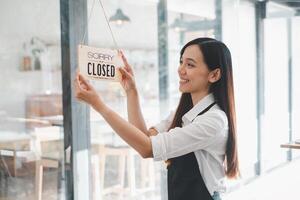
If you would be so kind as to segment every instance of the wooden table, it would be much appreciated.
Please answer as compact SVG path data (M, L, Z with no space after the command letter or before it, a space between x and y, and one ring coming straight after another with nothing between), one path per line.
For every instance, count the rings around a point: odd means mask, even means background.
M283 148L298 149L300 149L300 144L298 139L297 142L294 141L290 143L281 144L280 147Z
M13 152L13 170L11 175L14 176L18 175L17 174L16 166L17 154L18 151L29 151L30 149L30 143L32 138L27 134L23 134L11 132L1 132L0 135L0 158L3 163L5 167L7 167L1 153L1 150L4 150ZM8 168L5 170L8 170L8 173L11 173L9 172Z
M29 135L23 135L13 134L12 133L11 138L4 137L6 138L4 140L3 136L1 132L0 141L0 150L17 151L28 151L30 146L30 141L31 139Z

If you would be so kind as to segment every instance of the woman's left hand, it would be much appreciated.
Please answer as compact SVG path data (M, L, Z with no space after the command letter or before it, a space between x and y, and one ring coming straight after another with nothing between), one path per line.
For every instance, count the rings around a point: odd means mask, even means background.
M93 86L78 72L77 71L76 77L74 81L75 89L75 95L78 100L83 101L95 108L103 105L103 101L102 100Z

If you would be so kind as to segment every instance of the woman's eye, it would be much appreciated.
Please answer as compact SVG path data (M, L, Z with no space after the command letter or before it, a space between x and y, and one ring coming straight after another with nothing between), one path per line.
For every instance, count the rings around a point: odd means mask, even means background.
M189 67L194 67L194 65L189 63L186 65Z

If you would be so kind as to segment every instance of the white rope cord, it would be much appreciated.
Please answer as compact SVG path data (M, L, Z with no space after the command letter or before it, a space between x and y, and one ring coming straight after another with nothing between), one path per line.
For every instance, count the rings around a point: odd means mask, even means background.
M115 49L119 50L117 49L119 49L113 33L108 19L104 8L103 4L101 0L99 0L99 2L103 11L104 16L107 24L109 28L110 32L111 35L115 46ZM89 17L88 18L88 24L89 24L92 13L94 8L95 0L93 0L93 2ZM87 26L88 27L87 25L83 36L83 37L81 41L81 44L83 44L83 40L84 41L87 30Z
M87 31L89 22L94 8L95 0L93 0L92 6L89 17L88 16L88 21L86 26L84 34L81 40L81 44L83 44Z
M99 2L101 5L105 18L111 34L115 47L117 50L119 49L113 33L109 22L104 8L103 4L101 0L99 0Z

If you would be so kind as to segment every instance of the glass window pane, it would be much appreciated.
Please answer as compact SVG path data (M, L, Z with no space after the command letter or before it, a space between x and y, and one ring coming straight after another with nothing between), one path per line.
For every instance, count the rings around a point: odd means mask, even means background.
M160 199L160 171L161 163L154 163L152 159L144 159L133 149L118 136L107 123L95 110L91 109L91 117L90 121L91 125L92 161L93 185L93 194L96 199L105 199L109 200L118 199ZM104 0L103 3L108 18L116 14L117 9L121 9L124 14L129 17L130 21L123 24L110 23L113 32L119 48L122 49L134 72L141 106L148 128L157 122L159 109L158 100L157 32L157 2L153 1L130 1ZM96 1L89 25L89 45L101 48L112 48L116 50L101 8L99 2ZM127 112L126 95L119 82L93 81L93 85L95 86L106 103L115 111L124 118L127 119ZM88 1L88 12L91 11L93 0Z
M293 119L292 124L293 124L292 128L293 134L293 140L298 139L300 139L300 125L299 121L300 117L300 88L298 87L300 83L300 79L297 77L300 77L300 58L298 55L300 51L300 41L298 36L300 33L300 17L294 17L292 21L292 67L292 75L293 73L292 81L293 79L292 85L293 83L292 90L293 88L292 92L293 100L292 98L293 104L292 102L293 108ZM299 157L300 153L300 151L294 150L293 151L293 156L295 157Z
M179 100L181 94L178 89L179 87L179 79L177 71L179 65L180 51L183 46L188 42L196 38L201 37L214 37L213 22L215 18L215 6L214 1L206 1L202 0L198 1L191 1L187 4L180 0L174 0L172 1L168 1L168 25L169 29L168 34L168 54L169 58L168 62L169 74L169 86L170 102L169 109L175 111L177 107Z
M60 38L60 16L59 1L43 1L33 0L23 1L1 1L0 14L0 19L2 26L0 33L0 67L1 71L0 86L1 95L0 110L0 199L35 199L40 196L44 199L57 199L63 195L64 185L62 178L63 147L62 108L62 98Z
M273 167L286 160L286 151L280 148L280 144L288 140L288 88L288 59L287 21L283 18L273 18L264 20L265 26L265 107L264 124L262 138L262 152L263 166L265 170Z
M238 1L225 1L223 12L225 16L223 21L224 29L224 41L229 47L232 53L233 65L236 108L237 122L238 147L240 168L243 178L248 178L254 175L254 165L257 160L257 135L256 112L256 62L255 29L255 13L254 6L252 3L244 1L236 2Z

